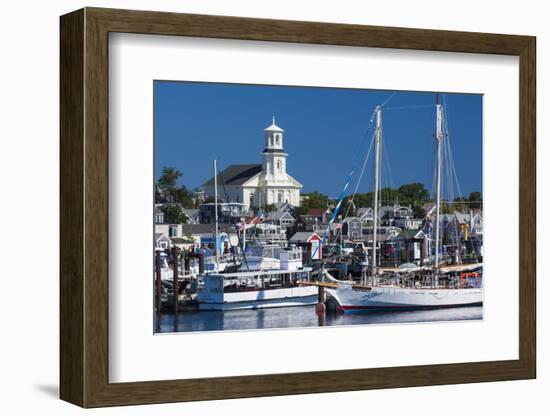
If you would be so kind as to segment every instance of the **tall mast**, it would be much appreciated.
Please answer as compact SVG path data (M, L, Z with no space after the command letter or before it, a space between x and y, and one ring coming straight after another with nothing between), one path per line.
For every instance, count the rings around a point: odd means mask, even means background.
M443 139L442 126L442 120L443 116L442 107L439 103L436 106L436 143L437 147L436 162L436 208L435 231L435 285L438 285L437 269L439 265L440 231L440 216L441 194L441 143Z
M213 162L214 176L214 181L215 203L215 255L216 263L217 265L219 261L218 238L218 198L217 175L217 161L215 158Z
M377 253L377 230L378 208L379 180L380 182L380 158L382 134L381 106L377 106L375 110L376 114L375 146L375 176L373 210L374 210L373 217L373 236L372 259L372 265L371 267L373 280L373 284L376 284Z
M244 217L243 224L244 222L243 229L243 242L242 247L243 253L246 248L246 217Z

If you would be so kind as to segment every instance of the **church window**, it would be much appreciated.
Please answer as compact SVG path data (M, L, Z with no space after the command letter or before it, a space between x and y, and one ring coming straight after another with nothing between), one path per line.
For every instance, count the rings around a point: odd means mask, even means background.
M279 159L277 162L277 169L279 173L281 170L281 162Z

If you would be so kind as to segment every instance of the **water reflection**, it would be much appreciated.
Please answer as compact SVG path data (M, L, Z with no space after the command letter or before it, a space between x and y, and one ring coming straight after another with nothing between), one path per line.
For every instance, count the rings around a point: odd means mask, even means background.
M253 310L225 311L208 311L179 313L177 317L173 314L161 314L156 323L157 332L187 332L233 330L271 329L278 328L295 328L325 326L400 323L427 322L462 320L477 320L482 319L482 306L476 306L433 310L378 312L373 312L362 314L352 314L348 315L328 313L325 315L316 313L315 306L279 308Z

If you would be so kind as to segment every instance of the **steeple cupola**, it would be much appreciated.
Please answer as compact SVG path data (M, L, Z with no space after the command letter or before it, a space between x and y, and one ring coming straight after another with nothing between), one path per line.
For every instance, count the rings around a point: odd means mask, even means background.
M283 138L284 130L275 124L275 117L273 117L271 125L264 129L265 145L264 152L272 152L274 151L283 152Z

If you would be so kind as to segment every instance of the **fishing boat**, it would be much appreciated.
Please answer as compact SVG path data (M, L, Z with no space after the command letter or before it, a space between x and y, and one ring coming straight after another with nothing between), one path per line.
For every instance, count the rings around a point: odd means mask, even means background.
M437 101L436 106L436 187L435 234L433 238L435 244L434 263L423 267L406 267L388 270L378 267L377 256L377 244L373 243L370 267L370 276L365 275L360 285L331 278L330 274L325 273L326 278L336 283L336 287L326 290L337 303L339 309L345 313L362 312L377 310L401 310L481 305L483 300L482 263L443 265L440 260L441 250L440 239L441 181L442 145L447 135L443 130L443 106ZM372 241L377 242L378 202L381 170L380 155L382 136L382 108L378 105L375 110L376 127L374 133L375 147L373 211L374 215Z
M302 266L302 250L296 246L280 252L280 268L276 269L217 274L209 274L204 276L204 288L196 295L200 310L234 310L313 305L318 302L318 291L315 286L307 285L311 279L311 268Z

